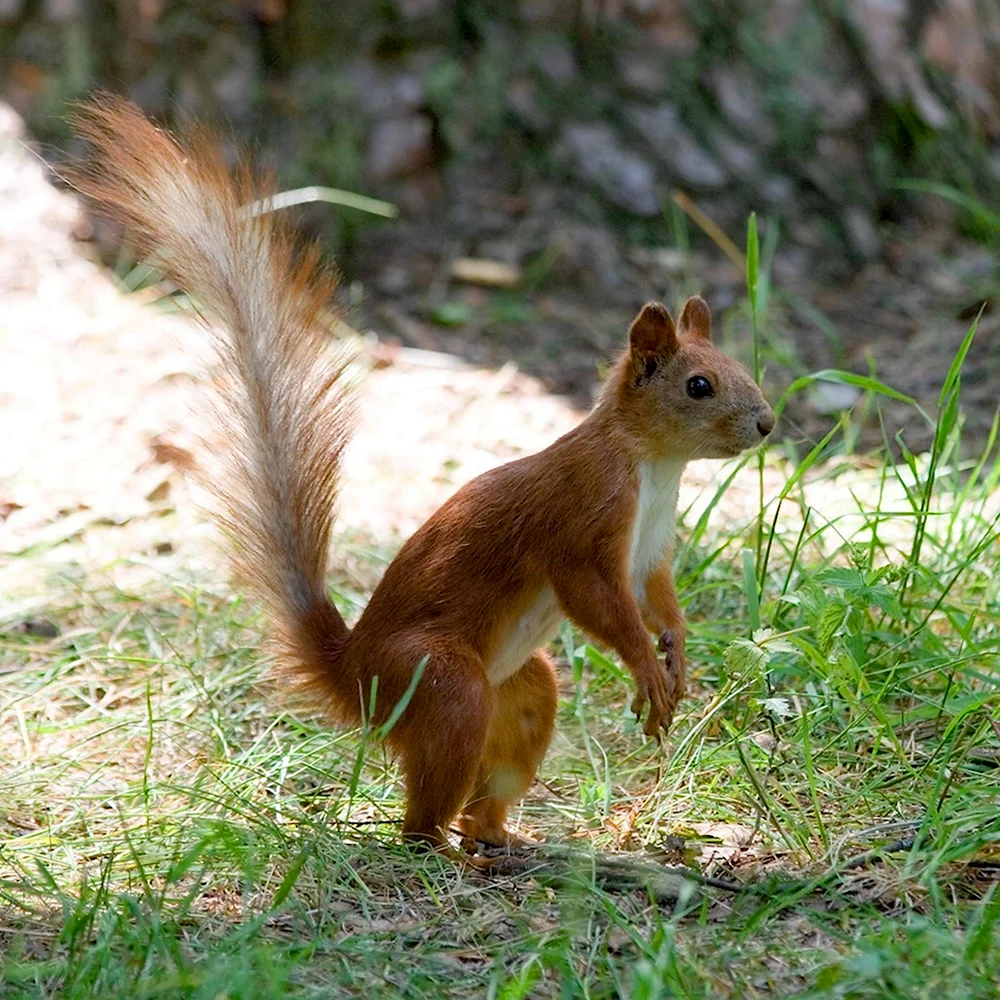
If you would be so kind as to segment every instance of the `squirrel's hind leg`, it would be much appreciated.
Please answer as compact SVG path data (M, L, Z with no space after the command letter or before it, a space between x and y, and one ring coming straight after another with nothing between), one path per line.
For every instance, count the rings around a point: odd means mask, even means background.
M459 825L468 841L479 841L492 846L506 847L517 846L520 839L506 830L505 821L508 809L523 796L533 783L552 736L558 697L556 678L551 661L546 653L538 651L515 673L496 688L496 705L474 792L465 807Z
M488 681L482 661L476 654L464 648L439 644L436 649L427 649L429 660L410 702L390 736L390 741L400 756L405 779L407 806L402 829L403 838L437 847L447 847L449 827L473 789L481 764L497 697Z

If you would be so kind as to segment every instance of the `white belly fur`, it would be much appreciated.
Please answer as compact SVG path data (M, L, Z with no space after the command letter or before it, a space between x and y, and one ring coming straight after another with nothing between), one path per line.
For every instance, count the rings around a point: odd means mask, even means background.
M686 462L679 459L664 459L654 462L642 463L639 470L640 476L639 492L630 550L630 574L634 593L641 604L645 598L645 584L650 572L673 548L679 487Z
M508 635L505 642L487 666L487 676L492 686L497 686L518 671L535 651L546 646L554 637L563 618L554 593L550 587L545 586L539 592L530 606L525 610Z
M677 502L680 480L686 463L676 458L641 464L639 493L630 549L630 575L634 592L640 603L644 600L645 583L649 573L673 547ZM492 686L496 687L519 670L535 651L546 646L554 637L564 616L550 587L544 586L511 630L505 641L487 667L487 676Z

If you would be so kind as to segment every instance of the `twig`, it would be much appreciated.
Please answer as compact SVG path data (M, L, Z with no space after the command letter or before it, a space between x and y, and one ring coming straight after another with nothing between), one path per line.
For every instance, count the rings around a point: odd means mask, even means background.
M867 839L887 833L902 830L916 830L923 824L924 818L920 819L897 821L875 825L871 827L845 834L838 840L830 853L830 871L839 870L840 866L838 862L839 853L843 845L849 840Z
M671 196L674 203L688 215L722 251L731 261L741 274L745 272L746 264L744 255L723 230L706 214L699 207L686 193L678 189L673 191Z
M554 878L564 878L582 870L589 871L603 888L613 891L626 891L639 888L646 888L657 901L676 902L685 886L714 888L733 893L759 893L774 888L760 883L746 883L705 875L685 867L653 864L622 857L594 855L555 845L534 845L516 854L488 848L483 855L494 862L486 871L490 874L510 876L531 875Z
M838 873L847 871L862 867L870 863L881 863L883 855L911 850L916 842L916 833L900 838L885 846L874 849L853 857L831 871Z

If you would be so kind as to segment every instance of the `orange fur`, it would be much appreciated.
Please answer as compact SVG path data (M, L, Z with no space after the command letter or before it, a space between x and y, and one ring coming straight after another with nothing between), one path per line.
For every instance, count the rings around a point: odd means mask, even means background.
M466 804L459 822L460 828L469 839L496 846L508 846L517 841L505 828L506 812L529 789L548 747L554 727L558 693L553 665L545 652L537 651L520 669L496 688L496 698L485 751L480 761L476 787Z
M670 570L677 483L685 462L694 457L728 457L760 443L773 427L773 414L745 369L712 346L710 313L701 298L687 301L677 328L665 307L651 302L638 315L597 406L586 420L542 452L492 470L465 485L402 546L353 630L349 630L325 592L324 578L342 450L350 431L352 408L343 352L330 357L322 316L335 284L314 251L297 254L287 231L272 215L252 215L245 207L259 196L244 168L232 180L213 144L201 135L184 144L156 128L124 99L102 98L85 108L78 125L95 150L95 166L79 183L97 202L136 228L147 249L165 251L160 263L221 324L220 359L231 380L221 401L237 448L224 480L214 482L222 524L234 538L237 570L268 607L283 664L320 689L338 717L358 721L378 680L374 722L381 724L404 696L421 661L425 670L387 740L400 757L408 794L403 834L443 847L455 816L469 838L506 843L505 813L530 785L550 739L556 709L555 679L544 649L563 616L618 653L636 681L635 712L649 705L646 733L668 727L684 688L684 623ZM649 630L658 631L666 662L659 661Z

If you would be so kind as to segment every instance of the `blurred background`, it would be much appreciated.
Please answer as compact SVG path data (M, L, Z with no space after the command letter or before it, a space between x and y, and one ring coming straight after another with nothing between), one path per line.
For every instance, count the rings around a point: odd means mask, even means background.
M618 348L631 315L647 297L673 305L696 290L709 298L725 346L746 359L750 343L743 256L749 212L757 212L767 283L761 330L771 392L818 368L839 367L874 376L930 407L971 319L1000 286L1000 5L993 0L338 0L0 0L0 93L50 163L81 153L66 123L67 105L99 87L125 93L163 121L209 120L275 170L282 188L323 185L384 199L399 209L392 220L319 202L298 209L302 227L322 240L342 268L352 324L375 330L383 344L449 353L491 368L510 361L581 406L589 402L602 365ZM932 432L909 405L888 403L880 426L856 388L819 385L794 396L783 427L786 436L809 444L853 407L855 444L873 448L902 429L909 449L927 448ZM986 436L994 419L999 362L994 315L988 312L968 358L963 395L969 443ZM73 233L122 266L120 234L80 219Z

